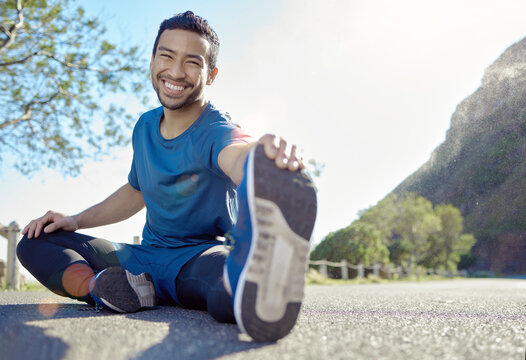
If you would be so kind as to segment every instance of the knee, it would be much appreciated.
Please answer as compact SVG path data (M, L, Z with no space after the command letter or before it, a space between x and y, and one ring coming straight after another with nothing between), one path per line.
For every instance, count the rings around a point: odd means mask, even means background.
M18 243L16 249L16 253L18 258L22 265L26 266L31 260L36 257L41 256L41 249L39 245L47 241L48 234L43 233L37 238L29 239L26 234L22 238Z
M32 248L30 242L31 242L30 238L29 240L25 234L19 242L16 248L16 253L19 260L22 264L26 263L26 259L31 256L31 252Z

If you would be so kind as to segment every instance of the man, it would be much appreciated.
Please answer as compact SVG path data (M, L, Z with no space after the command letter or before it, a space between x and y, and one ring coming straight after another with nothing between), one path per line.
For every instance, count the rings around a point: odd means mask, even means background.
M134 156L127 183L102 202L73 216L67 216L51 211L26 225L17 253L22 264L41 282L55 293L121 312L131 312L161 304L178 304L189 308L206 310L219 322L237 322L240 329L258 341L274 341L286 335L295 324L303 295L306 258L316 213L316 197L311 181L301 172L303 166L294 146L287 152L287 142L266 134L256 143L205 99L205 87L212 84L217 74L216 61L219 44L217 36L205 20L189 11L166 20L161 24L154 46L150 66L152 83L162 106L142 115L133 131ZM78 229L100 226L127 219L146 206L147 216L141 245L120 244L76 233ZM230 251L216 238L226 236Z

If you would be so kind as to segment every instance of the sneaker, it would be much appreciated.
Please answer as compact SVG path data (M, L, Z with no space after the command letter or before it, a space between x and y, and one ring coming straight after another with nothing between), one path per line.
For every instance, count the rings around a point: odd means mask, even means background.
M116 312L125 313L135 312L145 307L153 307L157 303L153 281L151 275L147 273L143 273L138 275L133 275L128 271L120 267L110 267L98 273L92 280L90 287L90 294L98 306L106 307Z
M245 166L245 177L238 188L239 209L237 222L232 234L233 247L227 258L224 271L227 290L232 294L235 319L240 329L257 341L268 342L275 341L287 335L294 326L299 313L303 297L309 242L315 221L317 206L315 189L311 180L301 171L294 172L277 168L273 160L267 158L262 145L258 145L249 153Z

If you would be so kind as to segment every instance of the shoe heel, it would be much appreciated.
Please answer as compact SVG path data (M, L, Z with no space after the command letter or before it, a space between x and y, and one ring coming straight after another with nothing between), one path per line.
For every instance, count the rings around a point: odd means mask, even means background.
M144 273L138 275L134 275L127 271L126 272L126 276L128 281L130 285L137 295L141 307L153 307L157 305L157 302L155 294L155 289L153 284L153 280L150 274Z

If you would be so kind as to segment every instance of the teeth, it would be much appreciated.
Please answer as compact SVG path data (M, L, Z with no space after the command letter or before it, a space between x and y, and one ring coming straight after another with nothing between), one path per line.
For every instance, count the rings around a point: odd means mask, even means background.
M172 90L176 91L180 91L184 90L184 87L183 86L179 86L173 85L167 82L165 82L166 87Z

